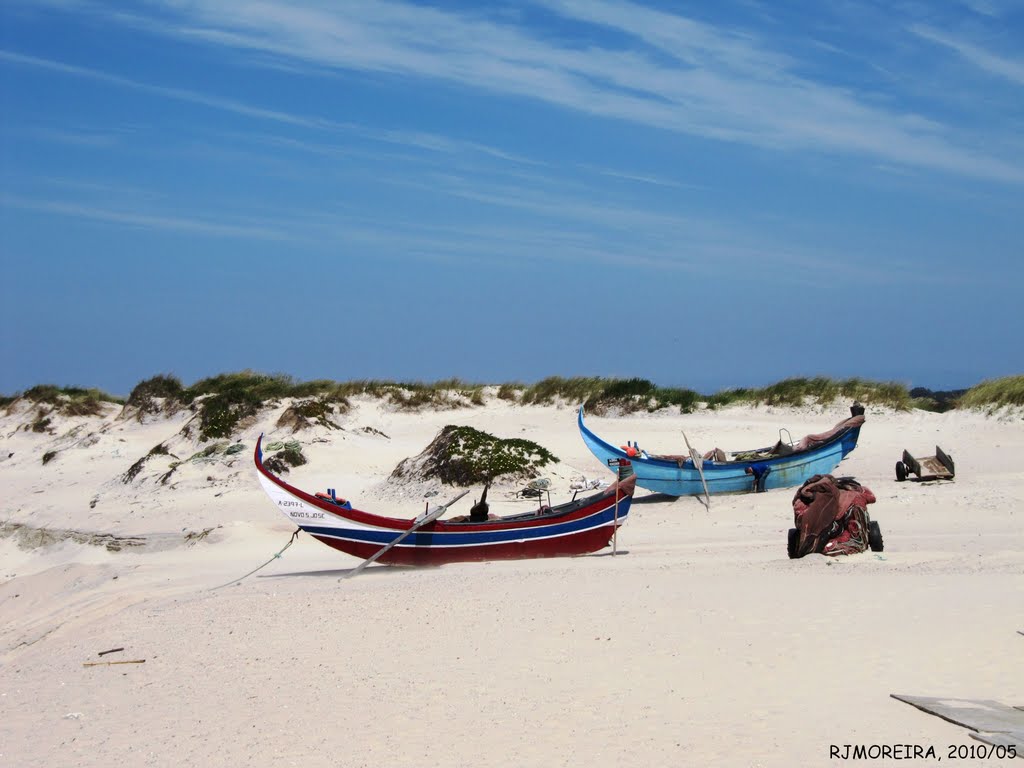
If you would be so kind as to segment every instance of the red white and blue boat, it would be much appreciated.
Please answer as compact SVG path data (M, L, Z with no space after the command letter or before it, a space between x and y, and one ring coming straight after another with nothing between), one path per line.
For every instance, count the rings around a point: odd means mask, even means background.
M476 521L467 517L445 520L432 517L443 513L448 505L443 505L416 518L406 519L387 517L361 511L331 494L309 493L292 486L271 472L263 463L261 434L255 449L254 460L262 487L281 512L298 527L326 545L361 559L379 558L380 563L403 565L436 565L458 562L573 556L595 552L609 545L617 528L627 520L636 479L628 476L596 495L525 513Z
M852 416L825 433L807 436L793 444L780 441L773 447L728 453L717 449L703 457L692 451L687 455L651 454L632 443L619 447L599 437L585 425L583 406L579 408L578 427L585 444L602 463L610 465L621 458L631 460L638 487L673 496L752 492L800 486L815 475L829 475L857 445L861 426L864 422L863 407L856 403L851 409Z

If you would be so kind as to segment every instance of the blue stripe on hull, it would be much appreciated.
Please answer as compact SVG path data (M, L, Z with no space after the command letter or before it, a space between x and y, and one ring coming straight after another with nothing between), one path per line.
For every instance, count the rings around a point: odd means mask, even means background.
M418 531L409 535L400 546L464 546L493 544L549 538L568 535L611 524L615 517L614 505L605 510L587 517L564 523L527 527L508 528L494 531L445 532ZM379 544L387 544L396 538L402 531L355 529L300 525L301 529L313 535ZM619 501L618 523L623 524L628 516L630 497Z

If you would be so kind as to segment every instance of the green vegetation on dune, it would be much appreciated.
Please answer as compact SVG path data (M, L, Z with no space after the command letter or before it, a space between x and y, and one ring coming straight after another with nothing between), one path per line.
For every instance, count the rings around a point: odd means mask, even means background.
M624 411L653 410L677 405L683 412L691 412L703 401L713 408L739 403L795 406L807 403L830 403L837 399L847 399L905 410L911 407L911 399L905 386L899 384L874 382L856 378L837 380L825 378L791 378L763 388L742 388L726 390L707 397L689 389L659 387L645 379L558 378L552 376L525 390L522 399L523 403L545 403L560 398L570 402L582 402L589 411L599 413L614 407Z
M131 392L126 402L126 406L138 408L142 412L152 412L157 409L156 398L174 403L182 400L184 389L179 379L171 374L161 374L145 380L136 385Z
M547 404L559 399L572 403L582 403L590 412L601 413L613 407L628 411L651 410L677 405L685 412L693 410L702 398L697 392L687 389L658 387L648 380L640 378L618 379L609 379L597 377L577 377L573 378L549 377L525 389L520 400L523 404Z
M997 379L985 381L969 389L959 400L959 408L996 408L1004 406L1019 406L1024 405L1024 375L1015 375Z
M47 384L34 386L20 396L38 405L50 405L56 412L67 415L78 416L96 415L102 410L102 403L123 404L124 400L108 394L96 388L62 387Z
M0 408L23 398L39 406L31 428L41 433L50 430L53 414L97 415L105 402L122 403L142 414L191 409L195 414L199 437L205 441L228 438L236 432L241 422L286 399L292 400L278 424L297 430L316 425L340 429L339 418L351 408L350 398L361 395L381 399L400 410L468 408L485 404L485 385L452 378L431 383L372 380L335 381L324 379L300 382L287 375L243 371L204 378L187 387L173 374L161 374L139 382L125 401L94 389L40 385L14 396L0 398ZM905 385L861 379L789 378L762 388L736 388L705 395L690 389L659 386L644 378L552 377L530 384L514 382L494 386L497 399L531 406L560 402L572 405L581 403L592 413L654 411L673 406L688 414L704 402L712 409L734 404L793 406L846 400L903 410L914 408L942 411L954 407L993 407L1024 404L1024 376L1012 376L984 382L965 392L934 392L919 388L910 393Z
M283 374L262 374L250 370L204 378L186 389L176 377L162 373L134 387L127 404L139 408L140 412L155 412L160 409L173 410L184 407L193 408L198 416L200 437L204 440L226 438L234 432L240 422L257 414L262 408L286 398L299 399L281 419L296 428L315 423L334 428L339 427L332 417L350 409L350 397L363 394L388 400L401 410L415 410L423 408L452 408L467 405L483 405L483 385L467 383L457 379L449 379L430 384L415 382L388 382L373 380L338 382L324 379L302 382Z
M886 406L899 410L909 410L913 405L907 389L904 385L890 382L875 382L857 378L838 380L821 377L809 378L790 378L763 388L725 390L707 399L710 407L718 407L732 403L748 403L778 406L797 406L807 403L824 404L839 400L847 400Z

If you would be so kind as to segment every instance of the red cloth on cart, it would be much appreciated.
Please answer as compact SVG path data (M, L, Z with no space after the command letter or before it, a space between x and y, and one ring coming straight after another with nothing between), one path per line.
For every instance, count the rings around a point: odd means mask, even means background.
M800 557L815 552L827 555L852 554L868 549L868 523L867 505L875 502L876 498L870 490L852 478L836 478L831 475L816 475L804 483L793 498L794 522L799 534L796 556Z

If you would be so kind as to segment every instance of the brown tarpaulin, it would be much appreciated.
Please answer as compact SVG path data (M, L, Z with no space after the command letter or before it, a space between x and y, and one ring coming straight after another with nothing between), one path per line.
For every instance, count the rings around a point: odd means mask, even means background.
M793 502L795 526L800 534L795 557L802 557L813 552L829 555L850 554L864 551L868 546L868 516L866 510L867 505L875 502L876 498L870 490L851 478L836 478L831 475L815 475L803 484L794 497Z

